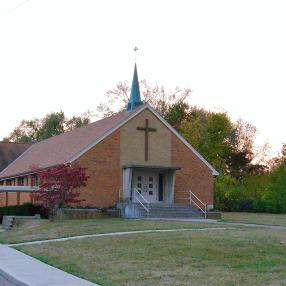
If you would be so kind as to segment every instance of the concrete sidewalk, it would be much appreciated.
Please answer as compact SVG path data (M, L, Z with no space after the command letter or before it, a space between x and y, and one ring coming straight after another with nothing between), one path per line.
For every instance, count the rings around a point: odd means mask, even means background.
M94 286L98 285L82 279L72 275L53 267L39 261L33 258L7 246L0 245L0 285L3 286Z
M213 227L211 228L206 228L178 229L167 229L155 230L157 229L151 230L145 230L133 231L119 232L109 233L95 234L76 236L60 238L45 240L26 242L17 243L6 245L9 246L13 246L11 247L17 246L30 245L47 243L56 242L60 242L72 240L76 240L90 238L116 236L132 235L137 234L157 233L172 232L183 232L190 231L197 232L204 231L231 230L235 230L238 228L224 227Z
M262 228L276 230L286 230L286 226L274 225L262 224L246 223L240 222L220 221L212 219L208 219L192 218L187 219L181 218L183 219L177 218L149 218L145 220L150 220L161 221L159 220L166 221L177 221L192 222L196 222L212 224L217 224L235 226L239 227L240 226L254 228Z

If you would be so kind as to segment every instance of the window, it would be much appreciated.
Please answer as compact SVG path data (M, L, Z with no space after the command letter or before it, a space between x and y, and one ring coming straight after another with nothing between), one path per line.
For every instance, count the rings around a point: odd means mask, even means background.
M142 179L142 177L140 176L138 176L138 181L141 181Z
M138 188L141 188L142 186L141 182L140 184L139 182L137 185Z
M38 179L37 175L32 175L31 178L31 186L38 186Z
M153 184L149 184L149 188L153 188Z
M19 179L18 177L18 186L24 186L24 177L20 177Z
M153 191L149 191L149 195L153 195Z
M149 182L153 182L153 177L149 177Z

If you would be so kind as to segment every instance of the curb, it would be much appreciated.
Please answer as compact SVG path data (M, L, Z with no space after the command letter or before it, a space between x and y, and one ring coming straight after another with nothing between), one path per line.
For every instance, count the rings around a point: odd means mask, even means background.
M0 282L2 282L1 280L3 277L4 281L5 284L3 285L6 286L7 283L7 286L30 286L30 285L23 282L19 280L13 276L2 269L0 267Z

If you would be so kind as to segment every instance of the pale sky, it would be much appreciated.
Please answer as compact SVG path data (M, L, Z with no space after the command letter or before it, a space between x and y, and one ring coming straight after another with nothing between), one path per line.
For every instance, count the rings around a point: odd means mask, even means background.
M286 1L224 0L171 1L163 0L143 1L107 0L103 1L85 0L0 0L0 139L8 134L23 119L29 119L43 116L49 112L63 110L68 115L77 115L89 110L95 111L96 106L104 100L105 92L114 87L116 83L122 80L131 81L134 62L133 46L139 46L139 51L137 60L139 77L153 83L161 84L168 88L179 86L193 89L191 103L213 110L226 110L234 120L240 117L256 126L259 130L258 145L268 141L273 147L274 152L280 150L282 142L286 142L285 121L286 67Z

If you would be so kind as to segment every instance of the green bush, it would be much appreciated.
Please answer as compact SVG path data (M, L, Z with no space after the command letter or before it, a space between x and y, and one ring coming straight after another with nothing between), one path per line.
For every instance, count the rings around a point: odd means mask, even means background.
M3 216L6 215L26 216L32 216L36 214L40 214L42 218L47 218L47 211L41 207L33 205L34 204L28 203L24 203L26 204L10 206L0 207L0 222L2 222Z
M221 175L216 179L215 186L215 208L224 211L240 211L255 212L278 213L286 213L286 170L285 166L280 166L270 173L246 176L238 180L230 176Z

